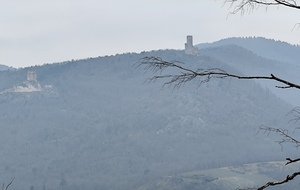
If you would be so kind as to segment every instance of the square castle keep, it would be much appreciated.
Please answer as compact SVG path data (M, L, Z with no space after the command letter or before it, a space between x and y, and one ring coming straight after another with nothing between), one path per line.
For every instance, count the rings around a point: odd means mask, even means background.
M199 50L198 48L193 46L193 36L189 35L187 37L187 43L185 43L185 53L191 55L199 55Z
M37 80L36 72L34 71L28 71L27 74L27 81L32 82L36 82Z

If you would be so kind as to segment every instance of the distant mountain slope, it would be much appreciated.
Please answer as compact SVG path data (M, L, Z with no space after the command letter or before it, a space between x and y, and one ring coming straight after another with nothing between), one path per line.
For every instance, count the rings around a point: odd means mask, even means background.
M4 183L15 176L14 189L23 189L32 186L36 189L93 189L130 190L162 177L188 171L254 162L274 160L281 160L287 156L296 156L298 152L288 146L282 151L276 141L278 137L271 135L257 134L258 128L261 124L276 127L287 126L289 118L284 116L292 108L273 94L252 81L243 81L231 79L214 80L200 86L197 80L189 82L179 89L167 88L161 89L163 82L145 83L146 79L154 75L132 65L145 56L158 56L166 60L174 60L183 61L188 68L222 68L235 73L241 72L216 55L209 55L195 56L187 55L182 51L167 50L161 51L146 52L139 54L126 54L32 67L9 71L0 72L0 89L0 148L2 152L0 174ZM39 86L38 91L30 91L10 90L25 83L27 71L36 71ZM165 70L166 74L179 72L174 70Z
M201 49L206 48L213 47L217 47L225 45L236 45L242 47L251 51L258 55L268 59L270 59L293 64L300 65L300 46L298 45L292 45L285 42L272 40L273 39L268 39L260 37L249 37L245 38L234 38L222 39L222 40L211 43L200 44L196 46Z
M260 56L251 51L240 46L234 45L222 45L219 46L202 49L201 50L202 55L206 55L214 58L226 63L228 65L235 68L244 74L253 76L257 75L266 76L273 74L286 80L296 83L299 81L300 65L284 62L277 61L273 59L268 59L264 57ZM293 89L283 90L274 87L280 84L273 81L263 80L256 80L264 87L269 89L279 97L283 99L292 105L296 106L300 105L300 99L298 98L299 94L299 90Z
M5 65L1 65L0 63L0 71L7 70L11 70L15 68L13 68Z

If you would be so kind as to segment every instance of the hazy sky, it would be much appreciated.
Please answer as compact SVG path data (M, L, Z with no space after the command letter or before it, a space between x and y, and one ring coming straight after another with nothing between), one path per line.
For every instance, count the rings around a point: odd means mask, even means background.
M300 11L275 7L267 11L262 7L253 13L242 16L240 14L227 16L230 11L229 5L223 6L223 0L25 0L0 0L0 64L18 67L22 67L62 61L107 55L113 55L118 53L137 52L161 49L183 49L187 35L194 35L194 44L215 41L225 38L233 37L260 36L288 42L294 44L300 44L300 29L292 30L295 24L299 22Z

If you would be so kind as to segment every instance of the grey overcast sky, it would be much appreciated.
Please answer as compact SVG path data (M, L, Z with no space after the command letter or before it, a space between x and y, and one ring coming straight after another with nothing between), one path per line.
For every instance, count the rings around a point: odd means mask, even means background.
M162 49L183 49L187 35L193 35L195 44L207 42L211 42L230 37L236 37L259 36L288 42L292 44L300 44L300 29L292 29L299 21L300 11L279 7L272 8L267 11L262 7L250 14L240 15L227 15L230 11L229 5L223 5L224 0L25 0L0 0L0 64L16 67L23 67L70 60L132 52L137 52Z

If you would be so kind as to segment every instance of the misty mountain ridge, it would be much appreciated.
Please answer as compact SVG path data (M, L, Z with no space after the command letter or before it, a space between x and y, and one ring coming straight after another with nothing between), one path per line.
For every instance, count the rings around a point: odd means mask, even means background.
M284 42L279 42L274 40L270 40L262 38L229 38L231 39L226 39L210 44L199 45L198 47L207 47L200 50L202 54L214 57L236 68L245 75L252 76L270 76L270 74L274 74L276 76L295 83L299 80L300 65L296 62L297 58L300 54L300 46L290 45ZM294 89L282 90L275 87L277 83L273 81L263 80L257 80L262 86L269 89L278 96L292 105L296 106L300 105L300 101L298 97L298 90ZM284 55L287 48L291 57ZM276 52L272 58L271 56L271 52L276 48ZM258 46L255 47L256 41ZM290 60L295 60L294 62Z
M165 60L175 60L183 62L187 68L221 68L226 71L242 74L244 66L238 66L225 52L243 56L252 61L260 60L261 64L278 64L235 46L224 46L216 49L210 48L201 50L200 56L186 55L183 51L173 50L163 50L138 53L129 53L113 56L107 56L25 68L0 72L0 80L6 83L0 83L0 108L0 147L5 154L0 159L2 166L0 171L4 181L8 181L15 176L14 189L28 189L32 186L36 189L135 189L163 177L192 171L265 161L281 160L298 154L293 147L284 147L283 151L275 141L281 138L274 135L257 134L259 126L263 124L274 127L289 126L289 117L285 116L293 107L276 96L268 89L253 81L244 81L232 79L215 79L208 83L200 84L198 79L187 83L177 90L172 87L161 88L166 80L161 80L154 83L145 83L146 79L152 77L153 73L146 72L142 68L133 66L142 58L148 56L158 56ZM28 83L26 76L29 71L35 71L37 75L37 84ZM15 90L21 87L32 89L30 85L39 90ZM179 72L171 68L162 73L174 73Z
M247 49L264 58L278 61L297 65L300 65L299 61L300 59L300 46L298 45L293 45L286 42L276 40L272 39L268 39L261 37L247 37L243 38L239 37L234 37L230 38L224 39L211 43L207 43L199 44L196 46L201 49L206 48L223 46L224 45L236 45L244 48Z
M0 71L10 70L14 70L15 68L4 65L0 64Z

